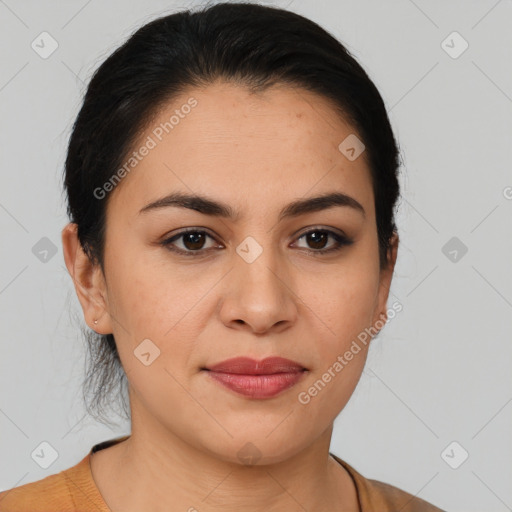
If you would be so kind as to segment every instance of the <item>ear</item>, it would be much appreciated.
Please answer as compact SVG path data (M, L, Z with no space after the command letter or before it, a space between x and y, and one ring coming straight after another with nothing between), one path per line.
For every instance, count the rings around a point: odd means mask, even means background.
M387 303L389 291L397 258L399 239L398 233L394 232L390 241L390 245L387 252L388 257L387 266L381 270L380 275L378 296L372 326L375 326L378 321L377 326L386 322L388 317L387 312Z
M85 253L78 239L77 230L77 224L73 223L68 223L62 231L62 240L65 263L74 284L76 292L84 313L84 317L87 324L90 328L100 334L107 334L112 333L110 316L108 312L107 301L106 285L102 270L99 264L93 265L88 257ZM96 324L93 322L97 320Z

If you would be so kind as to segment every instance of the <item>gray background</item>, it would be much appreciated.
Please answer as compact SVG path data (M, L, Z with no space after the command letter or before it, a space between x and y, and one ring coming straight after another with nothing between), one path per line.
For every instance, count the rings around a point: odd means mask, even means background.
M512 383L510 379L512 310L512 174L511 170L512 100L512 3L508 1L387 1L283 0L270 3L298 12L319 23L346 44L376 83L385 101L403 153L402 200L397 214L401 243L389 304L398 299L404 308L383 330L371 349L366 369L350 402L336 421L331 451L348 461L366 477L384 480L453 512L500 512L512 509ZM127 424L109 428L85 417L80 397L85 355L75 314L83 324L81 310L63 261L60 232L66 221L61 179L67 139L89 77L103 59L139 26L160 15L193 6L198 2L96 0L59 2L0 0L0 35L2 54L0 73L1 157L0 220L1 231L0 304L2 334L0 424L0 489L6 489L43 478L76 464L95 443L130 432ZM57 450L59 456L47 470L37 466L30 454L45 440ZM46 30L60 45L52 55L43 60L30 46ZM455 470L440 455L453 440L469 453L468 459ZM46 236L58 251L42 262L37 243ZM448 37L456 30L470 46L456 58L447 54L461 51L462 41ZM448 452L452 465L460 461L461 447ZM456 262L448 251L458 250Z

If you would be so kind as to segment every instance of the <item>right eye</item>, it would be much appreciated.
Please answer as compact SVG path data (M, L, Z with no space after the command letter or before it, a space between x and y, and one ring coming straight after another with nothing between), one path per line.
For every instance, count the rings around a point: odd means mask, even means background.
M169 250L186 256L196 256L203 255L205 251L210 251L212 247L204 249L204 245L207 238L215 239L205 231L193 228L195 229L189 229L182 231L159 243ZM182 248L176 246L175 241L180 240L181 239Z

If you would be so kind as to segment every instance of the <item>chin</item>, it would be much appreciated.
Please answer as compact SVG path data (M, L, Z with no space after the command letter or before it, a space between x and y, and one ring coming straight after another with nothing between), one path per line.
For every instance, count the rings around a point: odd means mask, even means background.
M307 444L301 445L291 432L286 432L286 438L290 441L290 445L286 445L281 436L276 436L276 439L270 439L267 429L265 432L259 432L253 436L246 434L227 439L222 442L215 442L210 436L208 445L203 445L205 450L218 459L226 462L244 466L261 466L280 463L290 459L304 449Z

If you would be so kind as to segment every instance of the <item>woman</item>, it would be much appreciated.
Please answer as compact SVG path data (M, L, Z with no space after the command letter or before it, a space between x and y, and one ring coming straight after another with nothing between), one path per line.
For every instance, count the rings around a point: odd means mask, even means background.
M120 371L128 383L131 434L96 445L75 467L0 494L0 510L199 511L222 510L269 511L440 511L436 507L393 486L365 478L346 462L329 453L333 422L351 397L363 370L369 345L392 311L387 302L399 242L393 212L398 196L398 151L382 99L368 76L342 45L312 21L285 10L257 5L229 3L163 17L141 28L100 66L90 83L69 142L64 176L70 222L61 232L65 259L88 325L99 335L90 342L98 365L92 373L99 385L96 405L107 398L108 385Z

